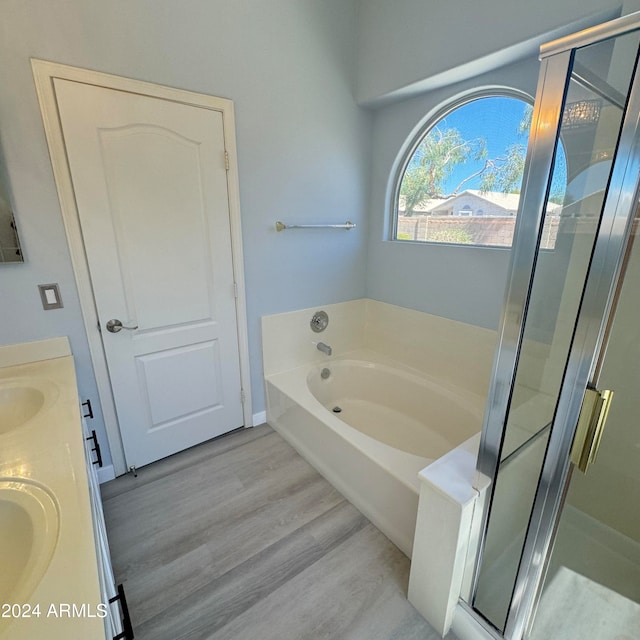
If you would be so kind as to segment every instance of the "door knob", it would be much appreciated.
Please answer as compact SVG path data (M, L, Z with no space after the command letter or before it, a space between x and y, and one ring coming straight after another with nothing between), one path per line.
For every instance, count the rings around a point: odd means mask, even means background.
M117 333L124 329L130 330L134 330L138 329L138 325L133 326L129 326L123 325L119 319L110 319L106 324L106 328L109 332L113 333Z

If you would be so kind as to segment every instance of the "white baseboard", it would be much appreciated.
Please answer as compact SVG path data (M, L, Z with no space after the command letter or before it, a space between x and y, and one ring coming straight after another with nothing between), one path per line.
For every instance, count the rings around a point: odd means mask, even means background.
M109 481L115 479L115 471L113 465L109 465L98 469L97 471L98 479L99 483L101 484Z
M266 422L266 410L264 411L253 414L252 420L253 422L253 426L257 426L262 424Z

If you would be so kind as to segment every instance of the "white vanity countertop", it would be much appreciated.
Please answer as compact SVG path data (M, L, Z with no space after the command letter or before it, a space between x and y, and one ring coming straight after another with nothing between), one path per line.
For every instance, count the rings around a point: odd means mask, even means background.
M59 525L57 541L45 573L35 587L21 596L22 602L0 603L0 639L5 640L63 639L105 640L104 620L98 616L101 599L83 440L73 356L66 355L24 364L6 364L14 361L0 358L0 386L24 384L42 391L45 397L43 407L23 425L0 435L0 481L37 484L48 492L57 507ZM21 617L39 606L39 616ZM9 609L5 605L20 605L20 611L16 606Z

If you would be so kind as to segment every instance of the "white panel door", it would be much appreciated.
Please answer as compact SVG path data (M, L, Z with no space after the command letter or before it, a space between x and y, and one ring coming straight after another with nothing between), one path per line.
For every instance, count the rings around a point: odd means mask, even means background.
M147 96L55 78L55 91L75 194L127 465L139 467L243 425L238 341L222 114L218 111ZM119 320L124 328L114 333L106 329L109 320Z

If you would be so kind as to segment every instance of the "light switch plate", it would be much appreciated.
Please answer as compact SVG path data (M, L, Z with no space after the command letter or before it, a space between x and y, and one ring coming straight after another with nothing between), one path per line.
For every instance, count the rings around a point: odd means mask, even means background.
M56 283L51 283L49 284L42 284L38 286L42 303L44 310L58 309L63 307L58 284Z

